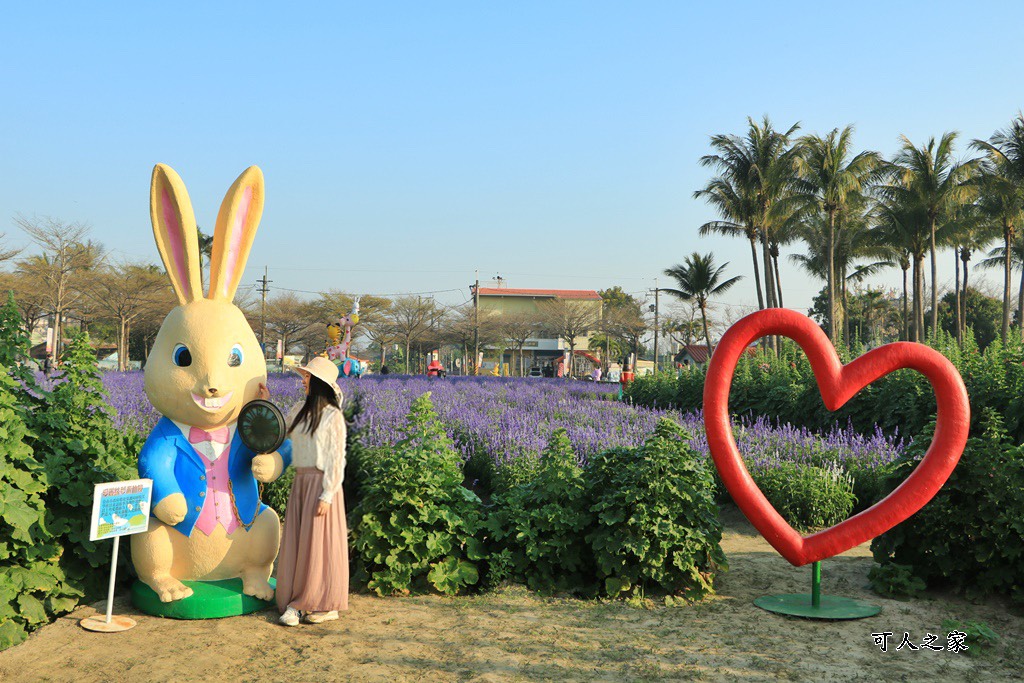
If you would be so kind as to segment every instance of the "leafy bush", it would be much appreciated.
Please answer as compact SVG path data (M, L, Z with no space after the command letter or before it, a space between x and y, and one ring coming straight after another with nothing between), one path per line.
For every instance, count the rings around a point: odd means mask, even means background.
M595 518L593 530L586 537L593 550L598 576L607 594L614 596L626 591L647 592L655 588L695 599L712 592L715 572L728 566L720 544L722 529L713 497L713 480L704 460L696 455L688 445L689 434L669 419L662 419L657 424L654 434L640 447L611 449L593 458L585 474L587 492Z
M6 368L0 366L0 489L0 651L21 642L31 630L47 622L51 613L74 608L75 598L62 598L62 591L58 589L63 577L57 565L62 550L47 529L43 494L47 488L47 479L43 466L34 458L31 447L26 443L27 429L20 415L15 398L16 383L9 376Z
M914 575L912 567L895 563L890 563L883 565L873 565L869 572L868 576L872 589L877 593L883 596L903 600L920 595L926 588L925 582Z
M479 582L479 561L487 559L479 537L483 527L481 499L462 485L461 458L437 420L428 392L414 401L400 440L391 447L375 450L363 460L365 478L358 503L353 511L352 539L356 557L355 579L362 582L379 595L407 594L411 591L432 587L443 594L456 594Z
M936 410L933 390L925 377L913 370L900 370L882 378L864 388L841 409L833 413L824 407L814 375L804 353L792 342L785 339L779 356L759 350L756 354L742 356L738 362L730 392L730 408L735 415L757 415L822 432L838 424L850 424L859 433L868 435L880 428L884 434L916 438L933 418ZM1008 435L1019 443L1024 440L1024 345L1016 336L1005 346L997 340L981 352L969 334L962 348L949 335L941 334L929 341L930 345L948 358L958 369L966 385L975 417L972 424L972 434L980 433L977 418L986 407L995 410L1002 416ZM627 396L639 405L677 408L684 411L698 411L703 406L703 390L706 367L684 369L674 381L661 375L638 378L628 386ZM860 354L859 348L851 352L841 351L844 362Z
M540 459L533 478L495 497L487 525L492 537L500 549L509 551L512 575L526 582L531 589L545 591L585 590L593 581L593 557L584 538L592 517L588 510L583 474L565 430L560 428L552 436Z
M829 527L849 517L854 505L853 480L833 464L823 467L791 462L781 462L768 467L752 468L751 475L767 499L779 513L795 530L804 531Z
M957 631L965 634L965 641L968 647L965 653L971 656L976 656L984 650L997 644L1000 639L996 632L985 622L965 621L960 621L952 619L944 619L941 625L941 629L946 632Z
M994 593L1009 594L1017 601L1024 601L1024 449L1008 437L1000 414L987 409L979 418L985 429L980 435L971 437L957 466L946 483L929 503L911 518L873 541L872 549L875 560L884 566L896 563L907 566L930 587L945 585L964 592L970 597ZM932 435L927 434L910 447L896 464L887 483L889 491L905 480L923 456Z

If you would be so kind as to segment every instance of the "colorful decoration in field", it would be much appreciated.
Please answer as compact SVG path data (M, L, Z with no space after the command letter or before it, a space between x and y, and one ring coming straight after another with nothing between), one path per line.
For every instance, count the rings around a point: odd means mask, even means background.
M362 363L358 359L348 356L352 339L352 329L359 321L359 298L355 297L351 312L335 321L328 324L328 346L325 352L327 357L338 366L340 375L358 377L362 375L363 369ZM342 330L344 330L344 338L342 338Z
M147 531L132 538L132 559L140 579L149 589L132 588L136 605L147 612L186 618L224 616L264 608L275 592L269 581L279 545L280 522L276 513L261 502L256 483L274 481L290 462L290 441L274 453L258 455L242 443L235 425L242 407L257 397L267 380L263 351L243 313L232 303L263 211L263 175L255 165L242 173L228 191L216 219L208 295L202 294L197 229L191 204L182 179L169 167L157 164L152 175L151 214L157 246L180 304L167 315L156 338L144 372L145 392L161 417L139 453L139 475L153 480L152 521ZM195 593L211 593L201 582L229 580L240 584L238 593L227 596L227 612L204 612L197 594L186 613L160 612L160 604L186 600Z
M971 413L965 386L953 364L938 352L920 343L896 342L874 349L844 367L827 337L815 323L804 315L785 309L766 309L742 318L727 331L712 356L704 387L704 419L710 451L720 474L734 501L768 542L795 567L834 556L878 536L911 516L926 504L944 484L958 462L967 441ZM733 437L728 404L730 386L738 360L752 342L767 335L783 335L796 341L807 355L827 409L837 410L865 386L897 369L912 368L926 376L934 388L938 405L934 438L921 463L901 485L887 497L866 510L830 528L803 538L785 521L763 495L745 467Z

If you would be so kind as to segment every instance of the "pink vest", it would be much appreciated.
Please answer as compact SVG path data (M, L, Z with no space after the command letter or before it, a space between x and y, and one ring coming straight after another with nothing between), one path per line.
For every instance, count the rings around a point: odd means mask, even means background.
M228 465L230 450L229 446L215 461L211 461L198 450L194 449L206 468L205 480L207 485L202 510L195 526L209 537L218 523L223 526L227 534L231 534L239 525L233 506L229 489L229 470Z

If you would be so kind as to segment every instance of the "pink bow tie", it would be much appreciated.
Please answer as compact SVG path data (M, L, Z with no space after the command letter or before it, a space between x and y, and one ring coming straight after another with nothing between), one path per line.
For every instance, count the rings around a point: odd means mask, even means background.
M189 436L189 442L193 444L208 441L226 444L229 439L229 427L224 427L211 431L207 431L191 426Z

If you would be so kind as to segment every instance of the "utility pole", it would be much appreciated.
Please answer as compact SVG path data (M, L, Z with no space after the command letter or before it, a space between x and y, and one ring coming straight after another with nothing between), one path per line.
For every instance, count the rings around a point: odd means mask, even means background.
M653 291L655 299L655 303L653 307L654 317L654 373L657 374L658 370L658 360L659 346L658 342L659 332L659 294L660 290L657 285L657 278L655 278L655 286Z
M474 374L478 374L477 362L479 357L479 270L475 270L475 284L473 288L474 296L474 354L472 364L474 370Z
M655 278L655 287L654 291L655 295L655 307L654 330L654 374L657 375L659 367L658 368L659 358L659 294L660 290L658 286L657 278Z
M265 265L265 272L263 278L257 281L261 286L259 291L262 293L261 314L261 321L260 344L263 355L266 356L265 341L266 323L265 319L266 297L269 290L267 285L271 282L267 278L269 268Z

